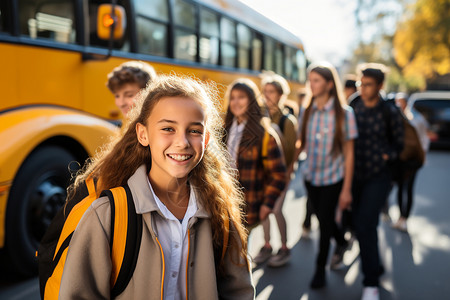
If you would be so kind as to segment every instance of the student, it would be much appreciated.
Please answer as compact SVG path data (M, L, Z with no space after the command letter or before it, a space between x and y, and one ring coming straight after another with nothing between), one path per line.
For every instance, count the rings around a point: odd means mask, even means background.
M398 176L395 180L398 186L397 193L397 198L400 211L400 217L396 223L392 224L392 227L401 231L407 232L407 220L410 214L413 203L414 191L414 184L417 173L421 166L421 162L413 159L414 160L402 161L400 160ZM409 136L409 145L414 145L416 150L415 153L421 153L424 155L428 151L429 143L429 139L427 133L429 125L421 113L412 107L408 111L407 107L408 95L405 93L397 93L395 97L395 102L413 127L410 129L414 129L417 135ZM407 138L405 129L405 144ZM406 199L403 198L406 191Z
M295 117L290 113L284 111L284 104L286 99L290 92L289 86L286 80L282 77L276 74L268 74L266 73L262 80L262 87L265 103L270 116L271 122L279 127L280 131L280 138L282 142L284 155L287 167L287 171L286 175L288 179L286 187L274 206L273 213L277 222L281 240L281 246L276 255L272 255L273 250L270 241L270 219L268 218L262 222L264 234L265 244L259 253L254 259L255 264L261 264L268 260L268 266L273 267L278 267L282 266L288 262L290 258L290 250L287 246L287 234L286 221L282 213L282 209L291 175L293 171L296 158L294 157L297 131L297 122Z
M156 77L156 73L152 66L142 61L128 61L113 69L108 75L107 87L114 96L116 105L120 110L123 116L126 117L134 102L135 96L152 80Z
M352 95L356 93L357 92L356 77L356 76L351 74L347 74L345 77L344 90L345 99L348 101Z
M337 244L330 267L335 268L339 267L342 262L342 257L348 245L335 220L339 217L335 210L339 204L338 212L350 207L352 200L351 190L353 173L353 141L357 136L357 130L353 110L346 103L340 91L341 87L335 68L326 62L321 64L313 65L309 68L309 80L312 96L303 114L300 133L301 147L306 153L307 157L301 168L307 193L319 221L320 233L319 251L317 256L315 273L310 285L312 289L323 288L326 284L325 268L327 263L331 236L335 239Z
M226 151L221 145L221 119L210 97L200 83L192 79L162 76L155 79L137 101L136 106L130 113L129 121L123 133L102 152L82 175L78 176L75 185L81 182L89 175L99 179L97 185L98 191L128 184L134 199L137 214L142 214L142 237L137 264L129 284L116 299L255 299L247 258L247 233L241 221L243 197L227 160ZM108 198L103 197L96 200L86 212L73 235L61 281L60 299L110 299L111 258L109 241L111 211ZM223 243L222 237L226 229L223 225L225 217L230 219L229 240L224 259L220 261L216 271L213 244Z
M243 78L235 81L231 84L227 92L226 101L227 110L225 120L226 135L224 141L231 155L239 176L239 181L244 190L246 206L245 205L247 227L251 229L267 218L286 185L286 167L278 135L271 126L269 118L263 116L257 96L259 92L256 86L251 80ZM263 157L263 143L268 133L267 145L267 157Z
M360 95L353 99L350 105L354 108L359 134L355 142L355 169L353 185L353 203L352 208L353 224L360 248L362 271L364 276L363 283L364 287L362 295L363 300L374 300L379 299L379 277L384 271L380 261L378 245L378 235L377 230L380 212L388 196L391 186L392 176L389 169L389 164L398 158L403 146L403 126L401 116L397 108L385 102L380 94L385 76L384 66L379 64L366 64L361 67Z

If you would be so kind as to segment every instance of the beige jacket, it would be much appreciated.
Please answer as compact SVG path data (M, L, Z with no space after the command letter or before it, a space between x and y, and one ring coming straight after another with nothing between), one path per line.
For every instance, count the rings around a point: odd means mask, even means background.
M110 288L111 262L109 245L111 216L109 201L105 196L96 200L86 212L73 235L70 245L61 281L59 299L110 299ZM210 223L210 217L206 211L199 206L198 212L189 220L189 250L187 268L187 298L191 300L232 299L254 299L254 289L247 261L242 261L242 267L231 262L229 252L225 254L225 268L223 277L216 278L212 235ZM135 271L127 287L116 299L164 299L164 291L163 287L164 269L161 249L158 245L152 219L153 214L160 213L147 182L147 174L145 166L141 166L128 181L134 200L137 212L150 211L142 214L143 225L141 246Z

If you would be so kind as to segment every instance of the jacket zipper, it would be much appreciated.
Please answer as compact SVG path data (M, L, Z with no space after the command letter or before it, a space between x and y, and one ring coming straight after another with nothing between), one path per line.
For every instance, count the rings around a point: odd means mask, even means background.
M163 269L162 272L161 289L161 300L163 300L164 283L165 273L165 262L163 250L161 245L157 236L155 236L155 237L160 249L162 257L162 265Z
M186 300L188 300L188 275L189 263L190 245L190 231L189 228L187 232L188 238L188 248L186 264Z

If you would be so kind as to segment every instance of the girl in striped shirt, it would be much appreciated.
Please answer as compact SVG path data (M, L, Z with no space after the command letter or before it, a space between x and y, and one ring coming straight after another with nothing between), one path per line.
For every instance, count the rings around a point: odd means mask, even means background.
M309 70L309 80L312 96L309 103L303 113L300 132L301 150L306 152L307 158L301 168L307 192L319 221L320 229L320 242L319 251L316 262L316 271L310 284L311 288L321 288L326 285L325 270L330 243L330 238L334 237L337 245L331 263L330 268L337 268L342 262L342 257L348 244L336 223L340 218L339 212L349 207L352 201L351 190L351 185L353 173L354 155L353 141L357 136L357 129L353 110L345 104L345 99L342 95L340 89L341 85L335 68L326 62L322 64L311 66Z

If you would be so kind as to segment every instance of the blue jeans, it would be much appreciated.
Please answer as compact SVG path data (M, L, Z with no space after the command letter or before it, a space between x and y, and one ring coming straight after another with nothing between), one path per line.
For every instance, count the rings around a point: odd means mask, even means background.
M362 267L364 278L363 282L364 286L371 286L375 287L379 285L379 278L381 274L382 267L380 261L379 254L377 229L379 221L379 215L383 206L385 203L389 193L391 184L391 177L387 172L370 179L362 181L354 179L352 187L353 197L353 201L352 205L353 211L353 221L355 232L359 242Z

